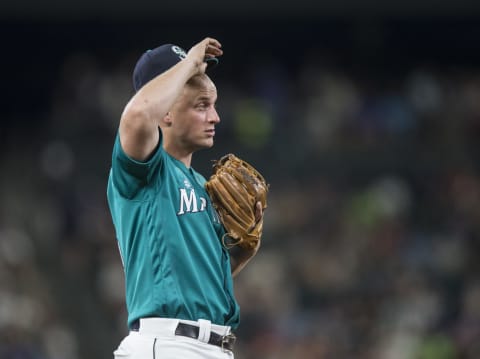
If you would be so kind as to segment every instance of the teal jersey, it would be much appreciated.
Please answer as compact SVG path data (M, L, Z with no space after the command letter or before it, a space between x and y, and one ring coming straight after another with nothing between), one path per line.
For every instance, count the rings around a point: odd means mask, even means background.
M128 157L122 150L118 134L112 154L112 165L108 181L107 196L125 273L126 291L126 301L129 325L138 318L149 317L160 317L190 320L206 319L216 324L237 327L239 322L239 307L234 297L229 252L220 244L224 230L204 188L205 178L195 171L169 155L162 147L161 143L148 161L138 162Z

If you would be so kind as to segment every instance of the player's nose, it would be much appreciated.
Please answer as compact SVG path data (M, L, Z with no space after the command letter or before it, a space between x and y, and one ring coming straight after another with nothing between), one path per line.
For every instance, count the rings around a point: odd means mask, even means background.
M218 113L215 108L213 108L209 111L208 116L208 122L213 123L215 124L220 122L220 118L218 114Z

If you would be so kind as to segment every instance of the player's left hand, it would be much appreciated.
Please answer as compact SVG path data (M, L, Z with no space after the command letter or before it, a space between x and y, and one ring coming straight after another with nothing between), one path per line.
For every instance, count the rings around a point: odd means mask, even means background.
M257 224L262 220L264 213L263 207L261 202L259 200L256 204L255 209L255 216L256 224ZM257 252L261 244L261 236L256 246L252 250L253 253Z
M263 215L263 207L261 202L259 200L256 204L256 208L255 215L256 223L257 223L262 219Z

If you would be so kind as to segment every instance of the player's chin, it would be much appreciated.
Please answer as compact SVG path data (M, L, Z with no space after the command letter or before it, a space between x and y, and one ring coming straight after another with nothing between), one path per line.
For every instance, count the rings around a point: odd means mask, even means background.
M209 148L213 147L214 143L214 138L212 137L208 137L210 138L207 138L203 141L205 148Z
M209 138L198 142L197 145L197 149L207 149L213 147L214 143L214 142L213 138Z

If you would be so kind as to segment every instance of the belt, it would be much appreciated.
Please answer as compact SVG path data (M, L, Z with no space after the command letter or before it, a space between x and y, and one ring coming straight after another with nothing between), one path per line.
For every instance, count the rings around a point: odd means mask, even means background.
M211 331L209 340L208 344L214 345L220 347L225 350L233 351L233 347L236 340L236 336L232 333L225 335L221 335L212 331ZM180 322L177 327L175 331L175 335L189 337L195 339L199 339L200 328L197 326ZM131 324L130 329L133 331L139 331L140 327L140 321L136 320Z

